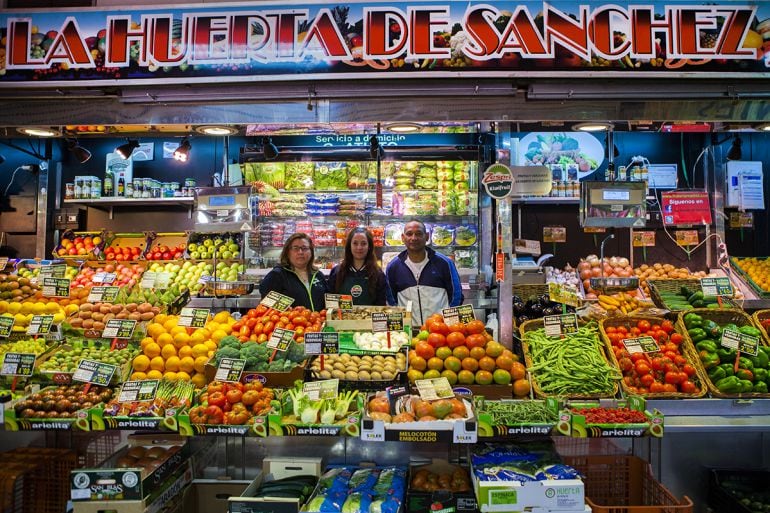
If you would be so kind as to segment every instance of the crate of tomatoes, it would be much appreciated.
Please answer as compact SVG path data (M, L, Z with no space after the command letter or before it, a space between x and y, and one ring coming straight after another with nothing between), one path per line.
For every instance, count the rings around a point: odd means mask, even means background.
M690 343L676 329L674 323L661 317L644 316L606 318L600 322L601 335L609 351L610 359L621 371L623 375L621 385L626 393L639 395L650 398L695 398L705 396L707 389L702 370L692 358L693 352L687 350L686 345Z

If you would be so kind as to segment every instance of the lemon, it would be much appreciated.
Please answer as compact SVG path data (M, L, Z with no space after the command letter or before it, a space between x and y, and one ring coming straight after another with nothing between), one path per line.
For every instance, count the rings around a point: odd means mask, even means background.
M216 350L218 347L218 345L212 341L210 340L208 340L203 344L207 347L208 351Z
M190 373L195 371L195 359L191 356L186 356L181 358L179 362L179 368L186 373Z
M187 372L183 371L179 371L178 373L177 371L177 380L182 381L190 381L191 377L190 376Z
M232 333L232 329L231 325L227 324L220 324L219 330L217 331L223 331L228 335L230 335Z
M199 357L205 356L209 353L209 348L204 344L198 344L192 347L192 354L196 359Z
M142 372L146 371L150 366L150 358L144 354L140 354L134 358L133 363L133 368L135 371Z
M156 342L152 342L147 344L144 348L144 353L147 357L152 358L159 357L161 353L161 348Z
M65 315L62 313L55 313L53 316L53 323L58 325L62 323L65 319Z
M207 385L207 381L205 375L201 373L196 373L196 374L192 376L190 380L197 389L201 389Z
M173 346L174 342L174 340L173 336L168 333L163 333L156 339L158 344L162 347L169 345Z
M192 346L186 345L183 346L178 348L177 355L181 358L188 357L192 357L193 353Z
M147 345L151 343L155 343L155 341L153 338L149 337L146 337L140 341L140 347L143 351Z
M9 302L7 308L7 312L14 315L21 312L20 311L22 306L20 303L16 302Z
M166 332L162 324L152 322L147 327L147 334L154 339L157 340L160 335Z
M163 378L163 374L161 371L152 369L154 370L151 370L146 373L147 379L161 379Z
M195 330L190 337L189 345L195 345L203 343L208 339L208 335L201 332L204 330Z
M8 302L4 300L0 300L0 313L4 313L8 311L9 304Z
M163 346L162 345L161 355L164 359L168 361L171 357L176 357L176 349L173 344L167 344ZM168 365L168 362L166 362L166 365Z
M45 305L46 311L46 313L51 314L61 313L62 309L59 304L54 302L50 302Z
M194 370L199 373L201 373L201 374L205 372L205 366L208 361L208 356L204 355L200 356L197 356L194 361Z
M205 329L210 333L212 333L218 329L219 329L219 323L213 322L213 321L206 324Z
M131 374L130 380L138 381L145 380L146 380L148 376L145 372L136 371Z
M180 333L187 334L187 327L177 326L168 331L174 337Z
M163 378L169 381L173 382L178 380L178 376L176 372L172 371L167 371L163 373Z
M168 371L172 371L177 372L180 368L180 359L176 356L171 356L165 359L165 369Z
M178 319L177 317L173 316L168 316L167 320L163 323L163 326L166 331L170 332L173 328L177 327Z
M222 338L226 337L227 333L223 330L221 329L217 329L217 330L213 332L211 336L211 340L216 344L218 345Z
M33 303L26 302L22 303L21 302L19 313L26 315L31 314L33 309Z
M161 325L168 319L168 315L164 314L159 314L154 317L153 322L157 323Z
M163 371L165 368L165 362L164 358L160 356L155 356L157 357L153 357L150 361L150 366L151 370Z
M222 323L226 323L230 317L230 316L229 312L225 311L220 311L214 316L213 321L214 322L222 324Z

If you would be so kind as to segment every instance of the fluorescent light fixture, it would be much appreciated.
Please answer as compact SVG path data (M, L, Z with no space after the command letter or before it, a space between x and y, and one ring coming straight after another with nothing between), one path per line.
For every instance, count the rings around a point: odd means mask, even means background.
M187 162L189 159L189 154L191 149L191 145L188 139L184 138L173 154L174 159L181 162Z
M422 131L422 126L418 124L414 123L394 123L385 126L385 130L392 132L399 133L413 133Z
M55 137L61 135L59 131L53 129L42 127L22 127L17 129L18 132L27 135L37 137Z
M234 127L214 125L209 125L205 126L200 126L195 128L195 131L206 135L219 136L223 136L234 135L238 133L238 129Z
M573 130L579 131L590 132L604 131L610 129L613 125L607 122L588 122L584 123L580 123L573 126Z
M115 152L119 154L123 159L127 159L131 157L133 151L139 147L139 142L134 139L128 139L128 142L115 148Z
M90 151L84 147L80 146L76 139L68 139L66 143L68 149L79 163L82 164L86 163L90 159L92 155Z

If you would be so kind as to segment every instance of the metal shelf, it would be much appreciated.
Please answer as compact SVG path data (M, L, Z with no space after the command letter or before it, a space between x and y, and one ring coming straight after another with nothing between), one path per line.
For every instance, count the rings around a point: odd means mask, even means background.
M114 219L114 207L126 207L167 206L184 208L188 210L188 216L192 219L192 212L195 201L195 197L173 197L169 198L111 198L89 199L64 199L62 205L80 205L104 211L109 213L109 219Z
M664 423L666 432L712 432L741 430L742 431L766 431L770 425L770 399L702 399L647 400L647 409L657 409L665 415Z

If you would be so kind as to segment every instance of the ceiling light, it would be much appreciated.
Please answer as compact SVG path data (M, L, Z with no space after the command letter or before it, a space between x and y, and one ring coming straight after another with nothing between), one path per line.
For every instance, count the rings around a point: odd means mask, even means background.
M379 140L376 135L371 136L369 141L370 145L369 152L372 159L378 159L383 157L384 151L380 145Z
M422 131L422 126L418 124L414 123L395 123L384 126L387 131L398 133L413 133Z
M76 139L68 139L66 143L68 149L79 163L82 164L86 163L90 159L92 155L90 151L84 147L80 146Z
M766 124L761 124L756 126L756 130L761 131L770 132L770 123L764 123Z
M742 156L742 151L741 146L742 142L739 137L735 137L729 150L726 156L727 160L731 160L735 161L737 160L741 160Z
M237 134L239 130L235 127L225 126L211 125L206 126L200 126L195 128L195 131L206 135L217 136L224 136L233 135Z
M610 129L613 125L611 123L603 122L587 122L585 123L580 123L573 126L572 129L578 131L590 132L603 131Z
M128 142L115 148L115 152L119 154L123 159L127 159L131 157L133 151L139 147L139 142L134 139L128 139Z
M264 137L262 141L264 159L269 160L274 160L278 156L279 152L278 148L273 144L271 137Z
M60 135L59 131L53 129L41 127L23 127L17 129L18 132L27 135L37 137L55 137Z
M191 149L191 145L188 139L184 138L173 154L174 159L181 162L187 162L189 158L189 154Z

